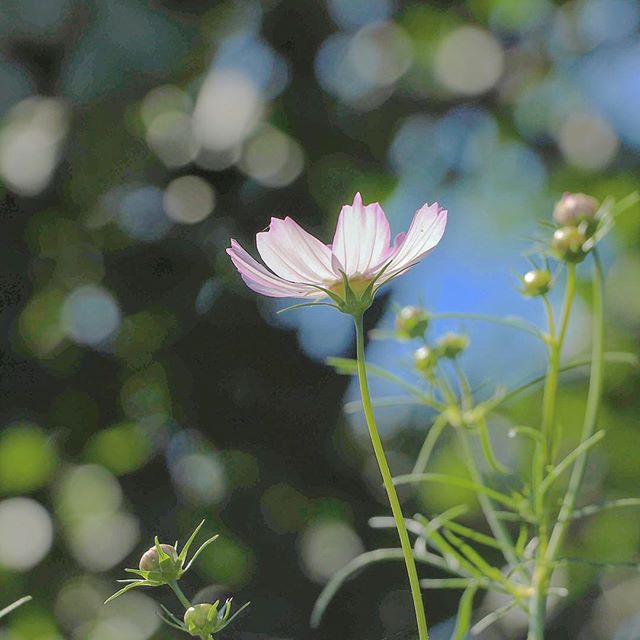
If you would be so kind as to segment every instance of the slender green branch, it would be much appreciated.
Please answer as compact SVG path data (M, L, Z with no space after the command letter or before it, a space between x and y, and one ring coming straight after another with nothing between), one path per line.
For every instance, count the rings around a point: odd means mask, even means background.
M602 397L603 381L604 325L603 276L602 269L598 255L594 249L593 306L593 335L591 375L581 441L584 442L593 436L595 431ZM582 483L586 469L587 457L587 450L576 461L570 479L568 488L559 513L558 520L551 537L548 550L548 558L551 562L556 556L564 539L571 516L575 508L580 487Z
M486 492L478 492L477 497L486 520L495 538L501 545L504 556L510 566L516 566L519 561L516 554L512 538L504 524L500 519L490 498L497 498ZM482 475L476 462L467 432L463 429L457 429L460 440L473 482L477 485L484 486ZM470 408L474 401L469 383L461 367L456 366L456 372L459 379L463 395L464 406Z
M428 640L428 631L418 576L413 551L401 507L377 427L368 385L365 354L363 316L354 316L356 330L358 375L364 412L372 444L396 524L406 567L413 601L420 640Z
M428 432L417 458L411 474L419 474L425 472L429 462L431 455L440 436L448 424L448 419L446 413L442 413L437 416Z
M190 602L176 581L168 583L170 587L173 591L182 605L184 606L185 610L190 608L192 606Z
M586 469L588 447L584 446L575 461L557 521L548 539L539 540L539 545L534 572L534 594L531 601L531 614L528 640L543 640L545 623L547 596L558 553L566 536L569 522L574 511L580 489ZM593 286L593 337L590 379L586 410L580 442L585 443L594 436L602 396L604 360L604 326L603 277L601 265L595 248L593 254L594 265ZM576 283L567 283L568 288Z
M443 312L430 314L430 319L465 319L482 321L509 326L515 329L521 330L534 336L539 339L544 340L544 334L534 325L523 319L509 316L506 317L494 316L486 314L461 312Z

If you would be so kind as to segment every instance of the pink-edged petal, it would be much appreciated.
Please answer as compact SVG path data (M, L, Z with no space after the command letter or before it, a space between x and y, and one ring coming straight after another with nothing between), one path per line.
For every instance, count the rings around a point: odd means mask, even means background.
M334 260L348 276L368 274L370 270L380 264L389 252L390 234L389 224L382 208L378 203L363 205L361 195L357 193L352 204L343 206L339 216L331 249L334 256Z
M232 239L230 248L226 250L247 286L257 293L271 297L293 297L304 298L323 297L324 293L311 287L289 282L271 273L242 248L236 241Z
M338 277L331 267L331 251L326 245L303 229L288 216L284 220L272 218L269 230L257 234L256 239L258 251L265 263L275 274L291 282L304 283L322 284L328 281L335 281Z
M390 260L386 269L377 283L381 284L399 275L413 266L429 253L439 242L444 233L447 220L447 211L435 203L431 205L425 205L417 211L404 238L398 237L395 244L396 248L390 255Z

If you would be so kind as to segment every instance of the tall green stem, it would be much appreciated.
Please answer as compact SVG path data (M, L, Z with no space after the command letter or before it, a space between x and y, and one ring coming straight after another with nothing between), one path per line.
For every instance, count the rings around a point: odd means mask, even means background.
M602 270L598 255L594 249L593 306L593 331L592 358L589 387L581 440L583 442L592 436L595 432L602 396L604 373L604 308L603 291L604 287ZM564 539L569 523L571 515L574 511L580 487L586 470L587 452L586 450L576 461L570 477L569 484L549 544L547 556L550 560L554 560Z
M357 347L357 360L360 389L364 413L377 462L383 479L398 533L409 580L420 640L428 640L428 630L417 571L412 548L401 507L377 427L368 385L365 356L363 316L354 316L356 329Z
M531 615L528 640L543 640L548 589L557 555L565 538L571 514L573 513L586 468L587 449L576 460L556 523L549 538L547 533L546 514L542 514L544 526L539 544L536 565L533 578L533 594L530 607ZM581 442L585 442L595 431L602 394L604 354L604 325L603 280L601 265L597 254L594 249L593 304L593 331L592 358L589 388ZM566 332L570 308L565 302L565 310L558 337L553 344L557 345L558 357ZM570 303L575 291L575 268L569 268L566 301ZM543 414L547 419L551 419L549 426L553 425L555 406L555 397L550 408L547 404L545 389L545 410ZM557 371L555 384L557 388Z

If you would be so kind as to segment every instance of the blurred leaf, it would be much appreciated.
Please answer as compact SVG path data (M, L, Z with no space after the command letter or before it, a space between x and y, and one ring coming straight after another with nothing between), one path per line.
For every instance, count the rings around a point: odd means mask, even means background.
M109 427L100 431L93 436L86 447L86 454L88 461L100 464L117 475L129 473L142 467L149 459L152 453L152 444L148 435L138 423L132 422L126 422Z
M48 482L57 464L57 454L50 437L41 429L35 425L27 423L10 426L0 434L0 493L24 493L38 489Z

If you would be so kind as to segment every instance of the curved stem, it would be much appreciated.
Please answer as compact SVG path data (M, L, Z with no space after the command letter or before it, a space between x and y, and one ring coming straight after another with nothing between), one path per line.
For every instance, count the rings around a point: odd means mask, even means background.
M356 330L358 375L364 412L372 444L388 497L398 533L409 580L420 640L428 640L428 630L417 571L412 548L403 514L377 427L369 390L366 369L364 342L363 316L354 316Z
M192 605L184 593L178 585L177 580L169 583L170 587L173 591L182 605L183 605L185 609L189 609Z

